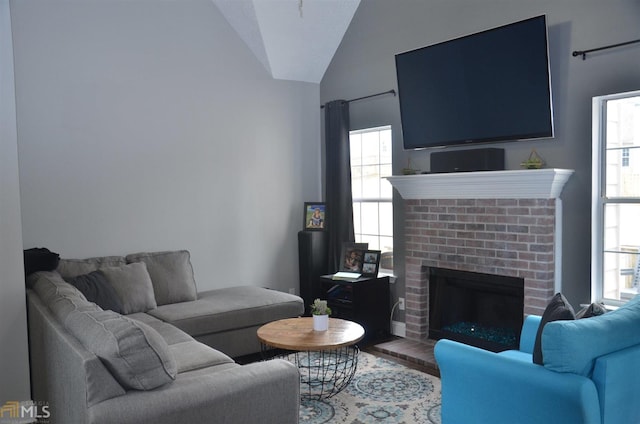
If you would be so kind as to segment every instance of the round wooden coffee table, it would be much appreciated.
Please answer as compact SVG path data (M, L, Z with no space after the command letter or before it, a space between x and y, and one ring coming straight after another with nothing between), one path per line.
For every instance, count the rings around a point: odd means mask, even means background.
M279 356L289 360L299 367L301 375L301 398L306 399L315 399L328 398L338 393L348 385L356 371L359 350L356 343L364 338L364 330L362 326L354 322L333 318L329 318L329 328L325 331L314 331L312 317L304 317L279 320L264 325L258 329L257 334L265 353L274 348L285 350Z

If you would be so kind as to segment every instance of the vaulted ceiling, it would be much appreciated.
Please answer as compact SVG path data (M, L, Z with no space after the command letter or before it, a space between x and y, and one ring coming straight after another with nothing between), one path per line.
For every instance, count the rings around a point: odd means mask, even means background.
M316 83L320 82L352 19L361 0L212 0L235 30L274 79L291 80Z

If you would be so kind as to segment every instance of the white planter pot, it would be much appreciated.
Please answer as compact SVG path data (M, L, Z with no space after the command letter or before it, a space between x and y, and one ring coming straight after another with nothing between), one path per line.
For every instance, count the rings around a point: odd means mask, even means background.
M328 330L329 319L329 315L313 315L313 327L314 331L324 331Z

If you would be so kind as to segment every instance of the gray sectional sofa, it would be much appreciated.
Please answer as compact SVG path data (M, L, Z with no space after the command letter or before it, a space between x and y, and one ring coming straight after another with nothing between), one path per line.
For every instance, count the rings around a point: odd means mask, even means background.
M236 287L197 292L188 251L173 251L82 259L62 259L56 270L36 272L27 277L27 286L32 393L33 401L48 403L51 414L49 423L297 423L299 411L299 371L293 364L281 359L242 365L237 364L231 357L258 352L260 347L256 337L256 329L266 322L301 315L305 311L302 299L293 295L258 287Z

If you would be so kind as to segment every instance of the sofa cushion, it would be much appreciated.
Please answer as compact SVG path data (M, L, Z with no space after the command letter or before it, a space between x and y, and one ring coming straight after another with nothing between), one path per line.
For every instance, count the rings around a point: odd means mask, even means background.
M547 306L543 314L536 336L533 354L533 362L537 364L542 365L544 361L542 346L542 333L547 323L559 320L575 320L575 315L574 310L562 293L557 293Z
M300 297L286 293L259 287L247 286L239 286L213 290L199 293L199 300L160 306L148 313L162 320L170 323L185 331L194 337L208 334L260 325L279 319L294 317L304 313L304 304Z
M126 317L143 322L158 332L168 345L176 361L178 374L203 368L213 366L217 366L223 364L236 364L231 358L223 353L195 340L185 332L172 325L162 321L146 313L137 313Z
M61 276L56 272L51 272L41 271L33 274L29 277L33 281L32 286L44 304L48 307L59 322L64 323L69 314L76 310L101 310L98 306L88 301L80 291L70 284L63 280Z
M185 250L180 251L160 252L155 252L149 253L145 252L132 254L125 256L128 263L142 262L146 264L153 286L157 305L162 305L196 300L197 296L196 286L189 252Z
M136 314L127 315L128 318L137 320L142 322L149 326L158 332L169 346L180 343L195 340L190 335L171 324L165 322L146 313L134 313Z
M85 301L87 300L79 290L67 282L55 271L40 271L31 275L29 279L33 280L32 287L38 294L44 303L48 305L55 297L64 296Z
M100 270L117 293L122 305L122 314L129 314L139 312L146 312L157 307L153 288L149 274L144 263L134 263L115 267L103 267Z
M125 258L120 256L106 256L102 257L95 257L83 259L60 259L58 266L55 270L61 274L63 278L69 278L89 273L104 267L108 267L121 266L126 264Z
M631 300L616 310L607 313L602 315L580 320L551 322L547 324L542 336L542 346L545 368L555 371L573 373L591 377L595 359L603 355L621 350L640 343L640 294Z
M77 288L85 297L89 301L95 303L103 309L113 310L114 312L123 313L123 307L119 297L112 285L108 281L106 277L102 271L98 270L93 272L65 279L67 282Z
M168 383L176 379L177 367L175 360L163 338L154 330L144 323L130 319L112 311L77 311L70 314L66 321L66 328L83 344L85 348L99 357L122 386L127 389L144 390L150 390Z
M234 364L233 359L223 353L193 339L192 340L174 344L169 347L175 358L177 366L178 373L181 373L223 364Z

